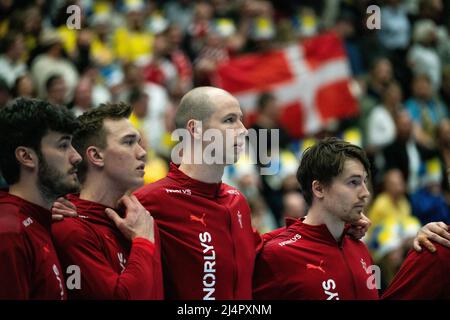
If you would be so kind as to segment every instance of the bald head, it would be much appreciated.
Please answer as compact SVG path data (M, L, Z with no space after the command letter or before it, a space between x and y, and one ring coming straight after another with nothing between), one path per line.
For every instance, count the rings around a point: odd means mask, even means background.
M214 112L217 106L222 99L236 99L226 91L215 87L199 87L194 89L193 89L183 96L175 116L175 120L176 128L185 128L189 120L193 119L201 121L205 123Z

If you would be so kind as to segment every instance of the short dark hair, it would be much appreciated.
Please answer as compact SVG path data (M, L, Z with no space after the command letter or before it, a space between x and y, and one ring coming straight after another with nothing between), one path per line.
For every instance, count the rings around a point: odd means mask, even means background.
M299 181L305 200L309 206L311 206L313 197L312 190L312 182L316 180L325 185L329 185L335 177L342 173L346 159L354 159L360 161L364 167L368 175L370 175L370 164L364 151L359 147L350 143L333 137L324 139L304 151L297 173L297 180Z
M48 92L49 90L54 84L57 80L64 79L61 74L53 74L47 78L45 85L46 91Z
M15 31L11 31L13 32L10 32L4 37L0 43L0 52L2 53L6 53L15 43L19 37L22 37L23 39L23 35L22 34Z
M0 110L0 169L7 183L11 185L19 181L20 173L20 166L15 156L16 147L23 146L31 148L40 156L41 154L41 139L50 131L54 131L62 133L72 134L78 126L78 122L71 112L64 107L53 105L48 102L36 99L20 98L13 100Z
M128 103L132 105L141 99L146 96L146 93L142 90L136 87L133 87L130 91L130 92L128 96Z
M104 127L104 120L109 119L113 120L128 119L130 116L132 111L132 107L125 103L121 102L119 103L110 103L100 104L97 108L91 109L81 115L78 118L80 125L78 130L74 133L73 144L78 153L82 156L83 160L78 167L78 176L81 183L85 182L88 167L86 157L86 151L89 146L95 146L103 149L107 147L107 138L106 140L107 133Z
M275 95L269 92L263 92L258 98L258 102L257 107L259 111L264 111L264 110L268 104L269 103L274 100L275 100Z

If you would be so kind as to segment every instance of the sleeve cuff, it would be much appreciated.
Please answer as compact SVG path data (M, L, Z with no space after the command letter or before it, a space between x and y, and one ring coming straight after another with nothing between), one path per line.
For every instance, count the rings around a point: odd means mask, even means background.
M155 244L150 241L150 240L140 237L137 237L133 239L132 244L134 246L140 246L144 248L152 255L155 253Z

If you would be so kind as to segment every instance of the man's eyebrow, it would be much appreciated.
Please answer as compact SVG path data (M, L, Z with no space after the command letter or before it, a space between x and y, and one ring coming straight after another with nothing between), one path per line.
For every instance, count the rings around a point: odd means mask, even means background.
M368 175L366 174L367 175L353 174L350 176L346 178L348 179L357 178L364 179L368 178Z
M243 113L241 112L233 112L229 113L223 116L225 118L231 116L235 116L241 118L243 117Z
M138 135L135 133L131 133L127 134L120 139L123 140L130 138L134 138L134 139L138 138Z
M72 137L71 135L65 135L61 137L58 139L58 142L65 141L63 140L67 140L71 141Z

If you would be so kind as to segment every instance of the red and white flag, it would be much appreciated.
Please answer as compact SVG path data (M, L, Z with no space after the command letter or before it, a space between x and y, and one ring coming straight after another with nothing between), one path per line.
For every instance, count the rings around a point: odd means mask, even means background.
M313 134L319 131L328 120L345 118L357 115L359 111L357 101L350 91L351 77L350 69L342 42L335 33L330 32L309 39L281 50L238 56L219 66L217 72L215 85L233 94L240 102L246 116L247 124L249 119L254 119L254 112L259 94L268 91L275 95L282 109L280 121L283 127L294 137L299 138L306 134Z

